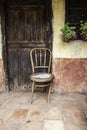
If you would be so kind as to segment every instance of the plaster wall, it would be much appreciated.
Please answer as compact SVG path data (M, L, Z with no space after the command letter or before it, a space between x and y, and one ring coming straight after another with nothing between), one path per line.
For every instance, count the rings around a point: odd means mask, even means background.
M78 40L72 41L68 43L63 42L61 38L61 33L60 29L63 28L65 21L65 0L52 0L53 16L53 57L56 58L87 58L87 42L85 42Z
M87 42L81 41L82 40L77 40L67 43L63 42L61 38L61 33L60 29L63 28L65 21L65 0L52 0L53 18L53 72L55 77L54 82L54 90L60 93L67 92L79 92L83 93L87 92Z

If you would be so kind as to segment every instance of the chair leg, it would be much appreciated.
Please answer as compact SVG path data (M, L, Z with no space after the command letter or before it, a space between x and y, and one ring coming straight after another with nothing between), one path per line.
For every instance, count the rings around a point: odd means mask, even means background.
M33 80L32 86L31 90L32 88L31 95L31 105L33 101L33 99L34 87L35 84Z
M51 83L49 88L48 97L48 105L49 103L50 96L52 85L52 83Z

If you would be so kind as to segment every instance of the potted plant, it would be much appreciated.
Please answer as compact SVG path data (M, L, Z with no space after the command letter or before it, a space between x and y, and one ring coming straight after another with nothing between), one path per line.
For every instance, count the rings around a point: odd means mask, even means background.
M82 40L87 40L87 22L80 21L80 30L79 28L80 32L80 35Z
M69 24L67 22L61 30L62 34L62 38L64 42L69 42L70 40L74 40L76 37L76 30L75 32L76 27L74 26L69 26Z

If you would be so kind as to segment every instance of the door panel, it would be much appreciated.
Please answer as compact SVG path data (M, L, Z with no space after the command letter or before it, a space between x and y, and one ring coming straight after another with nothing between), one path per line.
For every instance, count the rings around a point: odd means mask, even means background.
M29 76L30 75L32 71L31 70L30 59L29 54L30 50L28 49L20 49L19 54L19 58L20 56L19 61L19 73L18 71L19 75L19 79L18 80L20 89L22 90L26 89L27 90L30 85L30 81Z
M18 88L18 67L19 69L18 64L18 49L10 49L8 50L9 54L8 52L9 62L9 74L10 86L10 90L12 88L13 89L15 88L13 87Z
M46 25L45 10L44 6L20 6L22 7L14 6L10 6L7 10L7 38L8 56L8 67L10 90L16 90L18 91L23 90L27 90L30 88L31 84L29 77L31 73L30 53L31 48L36 47L45 47L46 45Z
M20 9L18 8L9 8L8 13L8 33L7 31L8 37L8 43L30 43L28 42L39 44L37 43L42 43L42 45L45 41L45 27L46 21L45 21L46 19L44 13L44 6L40 7L36 6L38 7L24 7L26 8L21 7Z

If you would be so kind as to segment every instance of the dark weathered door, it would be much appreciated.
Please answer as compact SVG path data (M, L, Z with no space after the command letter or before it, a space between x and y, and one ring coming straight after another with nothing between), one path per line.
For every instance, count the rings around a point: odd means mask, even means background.
M38 5L32 6L25 5L27 6L9 6L7 10L7 18L6 22L7 28L7 41L8 59L8 74L10 90L28 90L31 85L31 83L29 77L31 73L31 72L30 53L31 48L36 47L45 47L46 45L46 20L45 7L42 5L38 6Z

